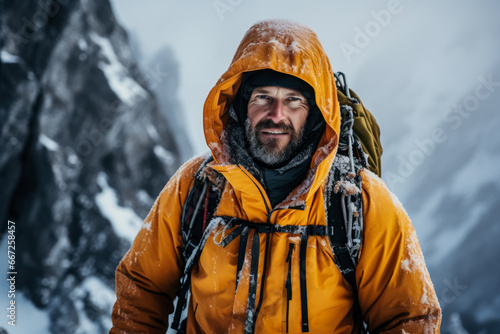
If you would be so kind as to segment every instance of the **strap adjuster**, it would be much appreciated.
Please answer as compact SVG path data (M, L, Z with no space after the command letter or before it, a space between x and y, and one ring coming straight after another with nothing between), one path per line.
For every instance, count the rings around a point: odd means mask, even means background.
M255 224L255 228L257 233L263 233L270 234L274 233L275 229L275 225L273 224Z

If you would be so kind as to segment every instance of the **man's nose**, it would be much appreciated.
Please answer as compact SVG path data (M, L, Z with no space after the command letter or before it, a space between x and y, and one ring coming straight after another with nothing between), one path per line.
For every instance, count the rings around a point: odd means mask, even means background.
M270 111L268 115L268 119L270 119L276 124L277 124L286 119L285 111L286 107L286 106L282 101L276 100L275 100L271 106Z

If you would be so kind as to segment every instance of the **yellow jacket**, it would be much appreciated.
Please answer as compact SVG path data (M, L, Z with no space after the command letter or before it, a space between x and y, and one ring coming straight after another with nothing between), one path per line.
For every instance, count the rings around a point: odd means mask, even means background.
M324 191L328 173L337 149L340 115L333 73L328 59L314 32L307 28L287 21L265 21L255 25L246 33L229 67L208 95L204 108L204 128L206 140L214 158L208 168L223 175L226 181L215 216L238 217L255 223L287 225L325 225ZM229 163L224 129L229 117L228 110L240 84L243 71L269 69L293 75L310 84L315 90L316 103L328 125L315 153L306 179L277 208L272 208L263 186L241 165ZM403 208L380 179L367 170L362 170L364 219L363 242L356 275L361 311L371 333L439 333L441 311L411 222ZM109 333L164 333L168 326L168 315L173 312L173 304L184 268L182 253L180 223L182 208L194 180L194 175L206 157L195 157L182 166L166 185L145 221L130 250L123 258L116 272L117 301L113 310L113 327ZM220 227L213 230L191 274L191 296L188 306L187 333L244 333L250 278L250 255L255 232L250 232L240 281L236 289L236 269L239 247L237 238L224 248L218 244L221 233L230 233ZM358 331L353 320L353 298L351 288L336 266L327 236L309 236L307 243L306 263L309 333L352 333ZM289 265L286 261L291 243L300 246L300 236L284 233L260 234L256 306L263 288L262 306L255 321L255 333L285 333L287 313L287 299L285 286ZM301 313L299 251L291 254L292 299L289 304L289 333L301 333ZM269 245L267 272L263 275L266 241Z

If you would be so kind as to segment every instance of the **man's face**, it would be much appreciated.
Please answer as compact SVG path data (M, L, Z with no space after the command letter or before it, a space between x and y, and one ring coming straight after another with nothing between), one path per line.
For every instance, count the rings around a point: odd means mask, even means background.
M256 158L270 165L274 165L279 164L289 159L295 150L301 143L306 121L309 111L309 106L307 100L299 91L277 86L262 86L253 90L248 103L248 119L246 125L246 133L250 148L250 153Z

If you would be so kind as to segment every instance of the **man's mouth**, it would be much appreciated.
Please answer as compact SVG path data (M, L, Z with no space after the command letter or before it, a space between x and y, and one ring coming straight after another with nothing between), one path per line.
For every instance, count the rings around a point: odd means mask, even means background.
M271 130L268 129L260 131L264 134L269 135L284 135L288 134L288 132L281 130Z
M262 139L274 139L279 140L288 138L289 134L287 131L281 130L273 130L265 129L267 130L262 130L260 133Z

